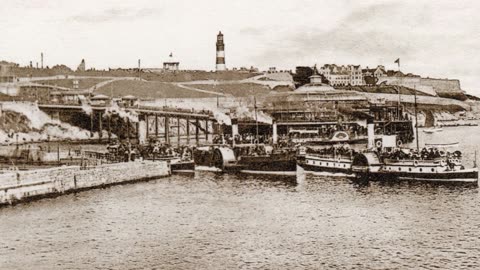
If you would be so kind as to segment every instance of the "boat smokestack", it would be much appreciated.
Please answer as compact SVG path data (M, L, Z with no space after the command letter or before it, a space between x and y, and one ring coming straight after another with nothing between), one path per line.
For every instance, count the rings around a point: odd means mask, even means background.
M238 119L236 119L232 118L231 121L232 137L232 141L234 146L235 144L235 139L238 134L239 136L238 125Z
M277 144L278 140L277 125L276 120L273 120L272 125L272 140L273 144Z
M369 118L368 120L367 118L367 134L368 138L367 145L367 149L373 149L375 145L375 141L374 126L374 122L373 118Z

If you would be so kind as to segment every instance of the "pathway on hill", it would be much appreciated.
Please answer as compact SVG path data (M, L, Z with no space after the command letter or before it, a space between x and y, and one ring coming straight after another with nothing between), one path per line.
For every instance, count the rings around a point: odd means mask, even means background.
M20 82L25 81L31 81L29 82L38 81L52 80L71 79L91 79L89 78L96 79L106 79L125 78L138 78L136 77L123 77L103 76L86 76L66 75L55 75L55 76L35 77L23 77L19 78Z
M288 78L285 76L279 76L273 77L270 75L277 75L275 73L271 74L268 74L260 75L242 80L241 79L240 83L254 83L268 86L271 90L278 86L285 86L294 87L293 79L292 78ZM262 78L267 79L265 80L261 80Z
M294 86L293 81L285 78L281 80L260 80L263 78L269 78L265 74L261 74L250 78L239 80L230 80L226 81L218 80L201 80L185 82L181 82L181 84L186 85L204 84L209 85L233 84L240 84L251 83L258 84L270 87L271 90L277 86Z
M140 79L136 77L113 77L109 80L98 83L95 85L87 89L88 92L92 93L97 89L114 82L116 81L123 80L138 80ZM140 80L141 81L145 81L147 80L141 79Z
M121 80L136 80L147 81L136 77L121 77L99 76L80 76L68 75L70 76L64 75L58 75L54 76L43 77L25 78L20 78L20 83L27 85L35 85L34 82L38 82L52 80L75 79L106 79L106 81L99 82L91 87L83 90L90 93L92 93L97 89L113 82ZM72 89L53 85L45 84L41 84L44 86L49 86L54 87L61 90L70 90Z
M225 94L213 91L204 90L189 86L186 86L185 83L181 82L183 83L172 83L177 86L191 91L195 91L205 93L211 94L219 96L227 96Z

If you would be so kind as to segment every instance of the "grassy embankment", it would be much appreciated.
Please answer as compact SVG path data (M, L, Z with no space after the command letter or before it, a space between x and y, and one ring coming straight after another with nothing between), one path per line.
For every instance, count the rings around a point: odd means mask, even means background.
M233 71L218 72L206 71L196 71L192 70L173 72L151 72L147 70L142 70L139 75L138 70L132 69L129 70L125 69L99 70L77 71L73 71L66 67L58 68L42 69L18 67L13 70L17 77L44 77L60 75L86 76L99 77L136 77L140 76L143 79L151 81L172 82L183 82L201 80L218 80L222 81L246 79L260 74L258 73L252 73Z
M221 93L236 97L259 96L268 94L271 91L269 87L253 83L237 83L235 84L224 84L212 85L200 84L188 85L191 87L198 88L198 89Z
M185 89L174 84L170 83L151 81L147 81L119 80L108 84L97 89L96 88L95 94L103 94L108 96L119 97L129 95L133 95L140 98L201 98L216 97L216 95Z

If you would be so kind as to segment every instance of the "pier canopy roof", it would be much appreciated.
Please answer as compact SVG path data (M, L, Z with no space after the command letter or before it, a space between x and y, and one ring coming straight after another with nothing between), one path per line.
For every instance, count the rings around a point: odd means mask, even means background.
M125 95L127 96L123 96L122 99L125 100L137 100L138 98L132 95Z
M93 100L106 100L111 99L107 96L102 94L99 94L94 96L90 99Z
M296 89L295 92L315 92L332 91L336 91L332 86L324 84L320 84L316 83L314 84L310 83L302 86Z
M353 101L367 101L367 99L364 95L360 93L355 91L341 90L329 90L325 91L301 91L287 92L273 93L266 97L266 102L297 101Z

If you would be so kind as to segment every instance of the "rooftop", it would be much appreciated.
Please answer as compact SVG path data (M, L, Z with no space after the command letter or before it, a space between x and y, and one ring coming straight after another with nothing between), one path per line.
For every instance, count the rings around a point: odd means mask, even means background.
M173 55L173 53L170 53L169 57L166 59L165 59L164 63L174 64L178 64L179 62Z

